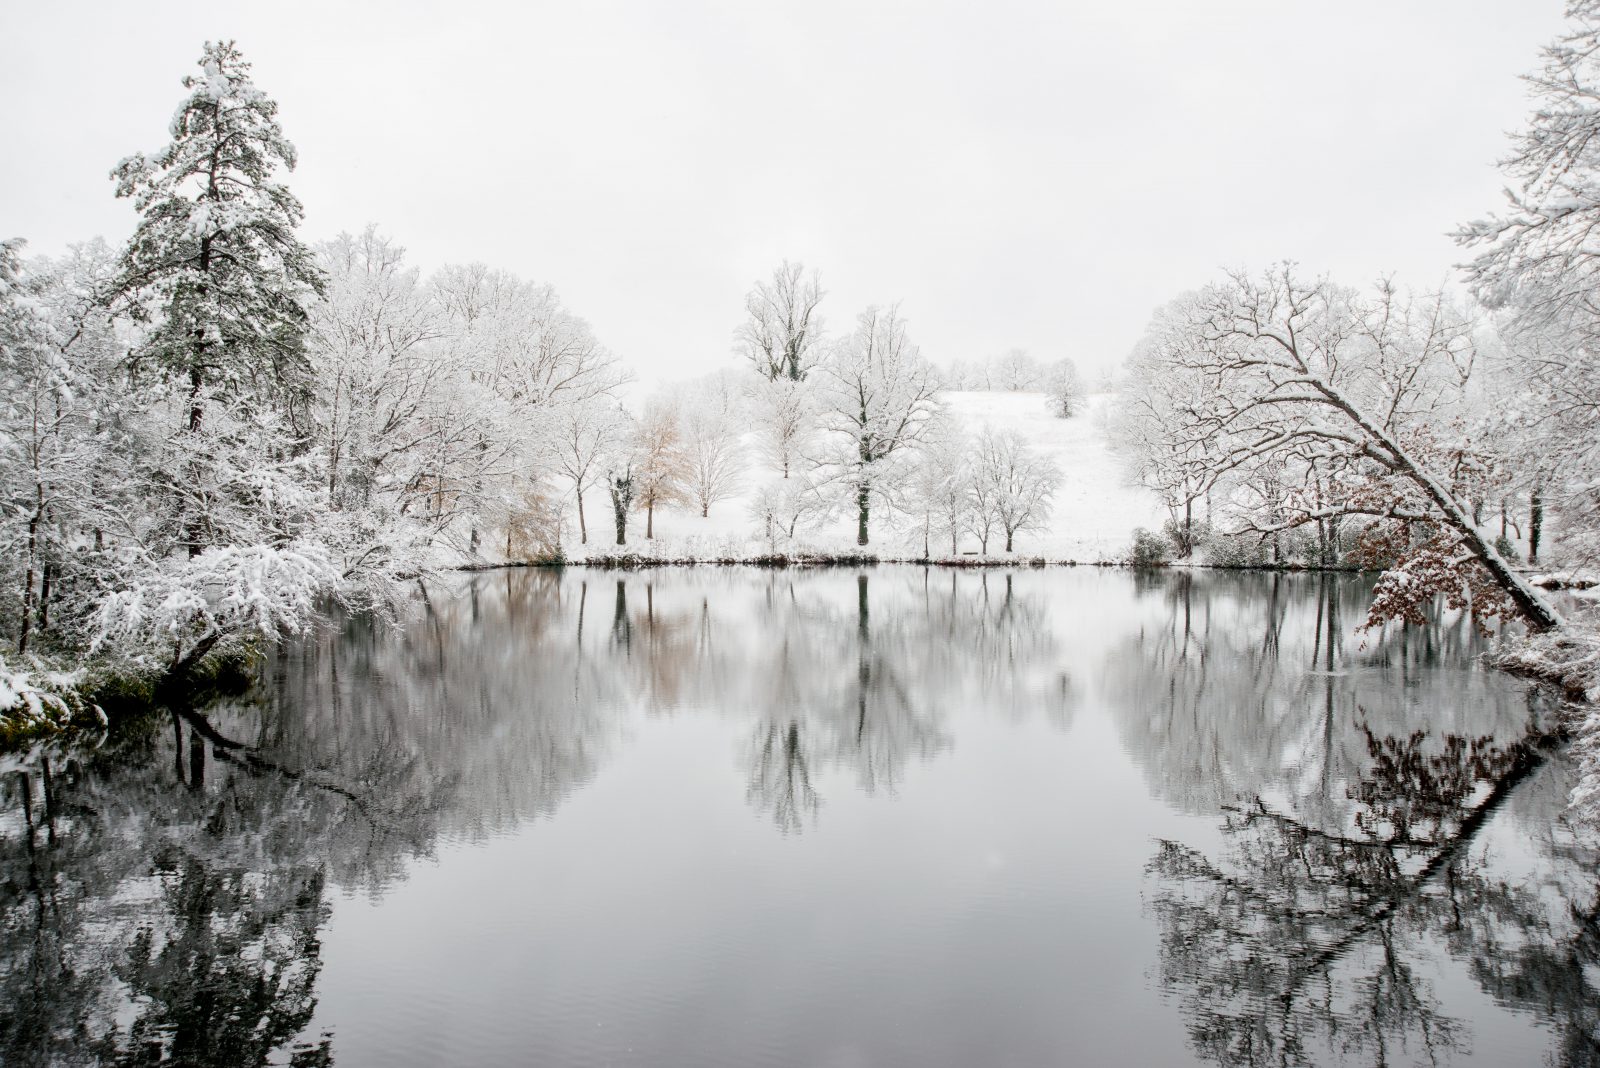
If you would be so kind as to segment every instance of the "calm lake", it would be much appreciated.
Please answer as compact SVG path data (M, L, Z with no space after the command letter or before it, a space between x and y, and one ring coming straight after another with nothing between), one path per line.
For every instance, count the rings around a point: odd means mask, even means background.
M355 620L271 657L254 693L117 730L100 745L13 758L0 778L0 1061L5 1064L818 1066L1600 1064L1600 840L1563 820L1572 760L1543 736L1557 709L1543 691L1474 664L1481 642L1466 624L1362 634L1364 578L1074 569L958 571L886 566L859 570L498 571L428 586L398 629Z

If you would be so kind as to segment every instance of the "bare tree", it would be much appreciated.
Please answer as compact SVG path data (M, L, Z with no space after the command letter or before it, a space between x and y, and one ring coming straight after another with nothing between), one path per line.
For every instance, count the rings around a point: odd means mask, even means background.
M893 504L891 465L920 440L927 418L939 408L935 395L940 385L932 368L909 338L895 306L885 310L874 307L860 313L856 330L840 344L823 366L820 404L823 428L833 438L829 465L852 499L858 517L857 544L868 545L871 504L876 497Z
M586 323L566 309L551 286L524 281L507 272L474 264L442 268L431 284L432 296L450 326L451 361L463 381L460 394L474 438L477 467L451 489L471 504L468 551L478 549L480 521L498 517L519 523L518 511L533 487L554 473L551 413L561 406L607 396L628 378L616 358L598 343Z
M628 431L627 414L608 398L596 397L561 406L553 415L551 441L557 467L561 475L572 483L580 532L580 544L587 544L587 530L583 492L603 473L606 460L623 445Z
M1588 564L1600 557L1600 437L1593 432L1600 418L1600 250L1593 238L1600 216L1600 92L1600 1L1570 0L1568 31L1543 50L1543 68L1524 78L1540 102L1527 127L1513 135L1513 154L1501 164L1510 180L1507 213L1469 223L1455 235L1462 244L1480 250L1467 269L1476 294L1488 306L1502 313L1500 325L1513 352L1520 381L1517 402L1501 404L1500 437L1515 439L1525 457L1538 455L1554 475L1528 479L1530 526L1541 528L1547 503L1561 519L1562 541ZM1537 556L1537 537L1530 537L1530 556Z
M22 587L16 633L16 652L26 655L34 628L48 631L54 589L91 554L81 551L92 528L94 549L103 547L101 533L122 505L114 482L127 483L127 461L111 447L120 435L107 430L119 421L114 370L120 356L111 319L102 305L104 282L116 268L110 251L102 242L74 248L65 262L21 262L20 242L0 241L0 472L0 554L8 562L0 568L10 582L13 563Z
M774 270L770 281L758 281L745 300L747 319L735 333L738 349L769 381L784 378L794 381L803 380L818 358L823 331L823 322L817 310L824 294L815 270L807 277L803 264L786 261Z
M807 474L798 474L790 478L770 479L756 489L749 502L749 514L757 521L759 534L767 543L770 552L776 552L794 538L801 523L826 516L830 505L822 489Z
M1008 430L996 431L986 428L978 437L969 476L973 490L972 497L978 508L986 514L980 521L985 552L989 530L997 528L1005 534L1005 552L1012 552L1017 533L1043 529L1048 522L1055 493L1061 483L1061 472L1054 462L1031 448L1018 432Z
M646 538L653 539L653 514L658 506L687 500L686 484L688 471L678 413L675 405L663 398L657 398L648 403L634 430L632 448L632 482L634 493L634 506L645 511L647 517Z
M815 431L817 414L812 387L804 382L780 377L758 380L750 390L749 407L752 426L757 436L757 446L763 460L787 480L804 460Z
M1148 334L1129 357L1126 376L1108 411L1106 429L1128 481L1154 491L1165 504L1177 535L1179 557L1188 558L1195 548L1194 507L1211 486L1211 441L1181 432L1183 413L1196 407L1208 387L1197 370L1178 366L1164 355L1187 344L1182 325L1191 321L1190 306L1198 297L1188 293L1158 312Z
M969 455L972 443L949 416L942 411L930 420L906 481L907 509L919 520L924 558L932 558L931 546L936 538L949 540L949 553L957 553L959 535L968 529L972 504Z
M744 469L741 429L743 413L742 400L729 374L714 374L687 385L679 402L686 489L689 496L699 507L701 516L706 517L712 504L735 496L739 489Z
M977 366L965 360L953 360L941 373L946 389L959 391L978 390L985 388L985 373L981 360Z
M1012 348L991 360L991 387L1008 392L1020 392L1038 389L1041 379L1041 370L1037 362L1023 349Z
M1401 553L1374 594L1371 621L1419 618L1420 607L1438 594L1481 615L1517 614L1539 630L1558 625L1561 617L1527 581L1513 570L1472 521L1469 508L1450 491L1451 444L1436 432L1474 358L1470 323L1440 295L1413 301L1383 282L1369 300L1322 279L1302 283L1290 265L1279 265L1257 279L1237 272L1174 308L1174 318L1158 322L1151 332L1155 361L1202 387L1193 400L1176 410L1168 441L1205 485L1265 463L1280 464L1296 477L1278 520L1254 521L1251 527L1261 535L1341 516L1426 525L1438 534L1383 547Z
M1062 358L1045 369L1041 377L1047 394L1047 403L1049 411L1058 418L1070 418L1078 413L1083 403L1083 386L1074 362L1069 358Z
M312 308L308 344L319 388L317 420L327 455L327 489L336 506L361 506L371 502L375 491L414 492L416 480L408 469L414 457L433 451L430 446L456 436L458 429L427 418L427 406L450 371L441 339L448 328L414 269L404 267L404 249L370 226L358 236L345 233L317 247L319 265L328 277L324 299Z

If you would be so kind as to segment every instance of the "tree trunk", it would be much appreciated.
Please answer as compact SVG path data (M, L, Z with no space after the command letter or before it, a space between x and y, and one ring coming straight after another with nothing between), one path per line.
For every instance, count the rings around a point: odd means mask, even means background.
M580 544L587 544L587 537L586 522L584 509L583 494L581 488L576 493L577 499L577 512L580 525Z
M1005 551L1010 554L1013 550L1013 533L1009 528L1006 532L1005 545Z
M33 593L35 573L31 563L25 575L24 597L19 626L19 634L17 652L19 656L27 653L28 646L31 630L33 611Z
M195 646L188 654L175 658L163 680L168 683L180 681L202 660L221 639L221 633L213 633L200 639Z
M857 545L866 546L869 542L869 517L870 501L868 486L860 485L857 491L858 519L858 526Z
M203 421L203 410L201 398L203 379L199 365L190 368L191 395L188 422L189 433L197 435L200 431ZM202 530L199 517L191 514L185 521L184 527L187 544L187 555L191 560L201 553ZM202 483L202 475L197 464L190 464L191 489L198 489ZM209 251L209 238L202 242L201 271L208 271Z
M615 541L615 545L622 546L626 544L626 511L614 500Z
M647 540L653 540L653 517L654 503L653 499L647 505L647 527L646 534Z
M1530 497L1529 524L1529 557L1528 561L1530 565L1537 565L1539 546L1541 538L1544 509L1542 495L1542 487L1535 487L1532 491Z
M1562 626L1562 617L1528 582L1524 580L1484 538L1458 503L1443 486L1415 461L1394 439L1328 384L1318 382L1317 389L1337 408L1348 416L1392 461L1392 469L1410 479L1442 513L1443 521L1457 533L1478 561L1523 614L1530 628L1539 632Z
M35 589L37 550L37 532L43 512L42 502L43 496L42 486L37 487L40 504L30 518L28 526L27 549L27 565L25 573L23 604L19 626L18 655L26 655L35 607Z
M1194 543L1192 528L1193 523L1192 516L1193 497L1186 497L1185 504L1184 531L1181 556L1186 559L1192 555ZM1008 533L1008 552L1010 547Z
M49 627L49 611L54 577L59 573L59 565L47 561L41 568L41 581L37 613L38 628L41 633L48 631Z

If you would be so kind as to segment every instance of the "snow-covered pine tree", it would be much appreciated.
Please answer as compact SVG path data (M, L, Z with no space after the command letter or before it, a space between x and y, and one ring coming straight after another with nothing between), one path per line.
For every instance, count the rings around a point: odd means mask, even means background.
M135 154L114 169L118 196L133 199L141 219L125 250L117 294L135 316L153 323L134 363L188 389L192 402L187 413L190 429L200 428L204 392L251 393L279 404L303 397L307 364L302 347L309 301L321 291L322 281L312 253L295 235L304 213L301 204L276 177L279 166L292 171L297 154L277 123L277 105L250 81L250 67L233 42L206 43L198 74L182 79L189 93L171 122L172 143L155 155Z
M136 381L159 385L184 398L181 419L190 435L201 434L208 405L227 405L244 414L269 413L278 437L297 423L310 391L303 345L309 304L323 284L311 252L295 235L304 209L277 177L279 168L292 169L297 156L276 121L277 105L250 81L250 67L232 42L207 43L199 63L202 72L182 79L188 93L171 122L172 141L156 155L131 155L114 169L118 196L132 198L141 218L124 251L114 300L150 327L130 358ZM190 557L219 540L202 498L215 473L196 468L177 478L188 492L174 493L178 525ZM204 456L212 450L189 441L175 450Z
M295 163L295 152L276 121L277 105L251 82L248 65L232 42L208 43L170 126L172 141L156 155L133 155L114 168L118 196L133 199L140 220L122 255L110 302L145 326L129 357L129 382L142 412L138 494L153 518L126 531L127 564L93 612L88 648L181 675L212 651L297 630L313 619L317 599L342 583L323 536L327 496L309 428L311 378L304 348L309 308L323 285L311 251L296 236L303 208L277 177Z

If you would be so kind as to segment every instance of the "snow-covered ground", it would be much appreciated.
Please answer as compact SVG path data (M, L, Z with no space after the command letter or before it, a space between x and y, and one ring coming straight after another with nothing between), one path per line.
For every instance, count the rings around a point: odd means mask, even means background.
M1159 528L1165 514L1157 498L1147 490L1127 485L1101 431L1100 413L1110 398L1105 394L1090 395L1084 411L1069 420L1059 419L1048 413L1043 393L950 392L942 398L972 434L985 426L1014 430L1056 461L1064 475L1047 531L1018 535L1014 556L1059 561L1098 562L1124 559L1136 526ZM742 559L771 552L751 513L750 494L764 473L749 470L740 497L715 503L703 519L694 508L678 506L656 510L654 539L645 539L643 514L631 519L626 552L675 560ZM574 520L567 542L567 559L576 562L616 555L609 506L602 489L593 489L585 496L590 535L588 546L579 545ZM856 544L854 514L842 512L814 529L799 531L789 553L830 555L863 553ZM922 556L921 534L903 517L878 514L872 518L872 544L864 551L886 558ZM962 555L976 554L977 540L969 536L961 540ZM1004 559L1007 554L991 552L992 557Z

